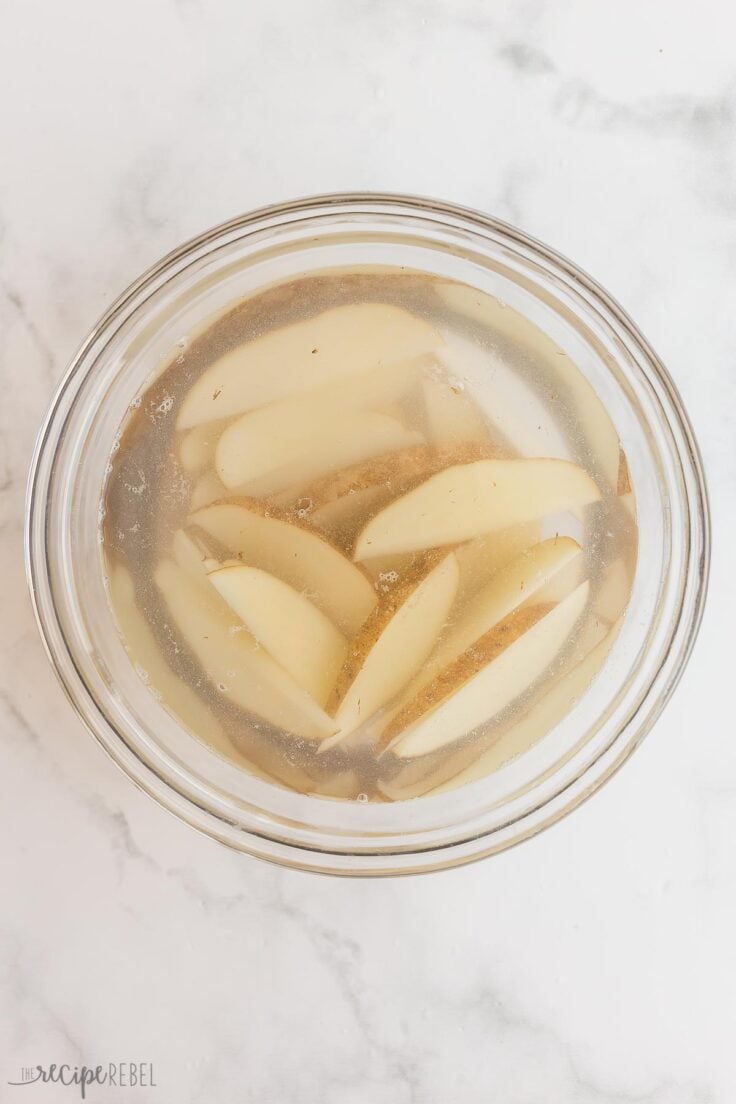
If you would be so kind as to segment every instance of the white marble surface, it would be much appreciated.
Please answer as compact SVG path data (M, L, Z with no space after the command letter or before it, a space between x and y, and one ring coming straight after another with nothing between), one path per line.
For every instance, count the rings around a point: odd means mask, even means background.
M731 1104L736 1098L736 763L733 692L736 449L734 445L736 222L736 18L726 0L494 0L219 0L131 0L113 5L86 0L5 0L0 38L0 329L2 340L0 471L0 1100L77 1100L75 1089L6 1087L25 1064L139 1059L155 1062L156 1090L92 1092L91 1100L295 1104ZM46 663L25 594L21 548L24 483L35 430L66 360L105 306L133 277L180 241L222 219L276 198L350 188L409 190L476 205L518 224L578 260L631 310L674 373L699 433L711 486L716 536L710 605L695 655L672 705L628 767L593 801L558 827L515 851L458 872L405 881L345 882L279 870L227 851L169 818L115 770L72 716Z

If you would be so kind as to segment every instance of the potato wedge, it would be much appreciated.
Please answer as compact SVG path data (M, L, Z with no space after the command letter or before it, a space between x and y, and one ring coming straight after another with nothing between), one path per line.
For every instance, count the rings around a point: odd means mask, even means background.
M278 494L286 489L301 488L325 474L391 451L421 444L424 438L418 431L409 429L390 415L369 411L363 411L337 418L327 412L289 432L287 427L267 437L252 433L244 418L235 423L223 434L217 449L216 461L218 475L227 488L240 488L244 493L262 496Z
M617 431L605 407L592 386L573 362L548 335L514 309L489 295L467 285L456 283L439 284L436 289L443 301L453 309L497 333L525 352L526 358L537 364L546 364L553 378L558 378L566 389L568 398L574 405L580 427L601 473L610 488L616 488L619 469L619 440Z
M458 604L463 603L492 577L494 573L541 540L541 527L539 521L535 520L481 535L458 546L456 551L460 572L460 583L458 591Z
M356 535L365 523L365 516L376 512L388 500L385 489L375 486L369 486L356 491L349 492L341 497L313 509L313 503L307 492L295 505L297 516L301 508L312 525L331 539L343 550L351 552Z
M213 550L205 546L198 533L193 533L184 529L179 529L174 534L171 548L173 559L180 568L192 575L209 593L210 585L207 579L207 562L212 556Z
M451 552L427 555L421 569L391 591L375 610L352 645L327 708L335 717L339 732L324 745L323 750L349 735L395 696L414 675L426 659L445 623L457 589L458 571L456 559Z
M179 410L176 428L184 430L205 422L237 415L275 401L395 363L399 363L432 351L441 345L442 339L434 327L424 320L396 306L376 302L335 307L308 319L271 331L228 352L207 369L189 390Z
M223 429L222 425L218 423L206 423L190 429L184 433L179 444L179 457L182 468L189 474L197 474L213 466L217 445Z
M539 678L564 648L572 630L588 601L589 585L587 581L548 613L544 607L530 607L517 611L475 644L443 671L394 717L382 735L382 744L391 746L397 756L405 759L425 754L463 737L490 720L522 694Z
M478 406L464 391L458 382L454 383L438 376L426 375L422 385L422 391L424 407L425 434L428 441L436 445L459 445L465 443L489 443L489 435L487 422Z
M194 511L226 497L228 492L217 475L214 471L206 471L198 478L193 487L189 503L189 511Z
M457 614L424 667L421 676L426 682L470 647L522 604L544 604L550 600L538 597L565 567L580 556L581 550L577 542L567 537L548 539L523 552L494 575Z
M208 580L253 636L311 697L321 705L325 704L346 657L347 642L329 618L305 596L274 576L260 569L244 565L220 567L207 575Z
M220 724L212 711L190 687L172 671L166 662L161 647L144 615L137 606L133 579L127 569L118 563L111 571L109 577L110 594L124 645L139 675L149 688L162 702L192 733L218 746L227 740ZM237 757L233 748L233 758Z
M609 564L605 570L598 590L594 600L594 607L598 615L612 623L618 621L628 605L631 592L631 577L623 558L619 556Z
M232 555L249 565L271 573L299 591L303 591L335 624L349 638L356 633L376 605L377 595L368 577L341 552L316 532L287 518L279 511L258 500L243 499L236 502L214 504L194 513L190 520L219 542Z
M487 434L501 450L501 455L511 457L542 457L571 460L572 452L567 436L557 423L545 400L516 367L503 359L494 348L447 331L444 335L445 344L437 355L437 360L450 376L469 386L482 399Z
M456 445L435 446L422 444L372 457L366 461L344 468L316 481L305 489L304 495L316 509L363 490L381 488L394 498L449 466L492 457L493 453L489 444L475 442L463 443Z
M586 505L600 498L600 491L584 469L565 461L546 459L524 460L481 460L445 469L388 505L369 522L357 538L354 559L360 561L370 557L444 546L473 538L481 534Z
M249 634L212 587L209 593L173 561L164 559L155 570L155 580L177 629L215 688L242 709L289 733L310 740L322 740L334 733L336 725L317 704Z
M411 361L383 366L339 384L320 388L299 396L278 401L246 412L225 429L216 445L217 465L223 482L229 487L236 487L258 479L303 457L311 457L316 442L321 445L325 433L333 435L340 424L362 412L390 413L396 406L396 400L420 384L422 357ZM205 436L208 428L206 424L188 432L184 441L196 434ZM394 421L402 421L397 411L393 416ZM214 449L209 462L214 463Z
M438 785L425 790L427 796L448 792L468 783L481 779L527 751L559 724L586 692L603 666L617 636L618 626L606 626L601 622L596 622L598 632L595 637L588 634L589 644L584 654L553 684L545 695L522 717L506 729L485 753L479 756L459 773Z

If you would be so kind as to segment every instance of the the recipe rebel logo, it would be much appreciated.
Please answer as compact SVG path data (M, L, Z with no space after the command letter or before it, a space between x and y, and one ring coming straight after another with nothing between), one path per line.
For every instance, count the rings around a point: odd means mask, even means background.
M21 1087L33 1084L59 1085L71 1088L76 1087L82 1100L87 1100L87 1093L90 1088L101 1086L130 1089L147 1088L156 1088L153 1063L124 1061L99 1064L95 1066L59 1064L25 1066L21 1068L19 1077L6 1083L11 1086Z

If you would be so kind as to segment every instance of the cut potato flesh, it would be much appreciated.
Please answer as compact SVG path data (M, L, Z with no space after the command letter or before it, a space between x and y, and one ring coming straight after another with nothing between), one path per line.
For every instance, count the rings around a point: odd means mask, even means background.
M309 792L314 796L338 799L351 799L355 800L360 792L361 782L359 775L354 770L346 770L337 774L312 782Z
M377 603L377 595L367 576L322 536L293 522L271 514L263 503L247 500L242 503L218 503L196 512L190 520L216 539L228 552L248 565L260 568L276 576L297 590L302 592L329 617L346 636L354 636Z
M214 471L207 471L199 477L193 487L190 499L190 510L194 511L219 500L227 496L227 490L217 475Z
M219 424L209 423L192 428L184 434L179 446L179 455L181 464L185 471L192 474L196 474L213 465L215 454L222 428Z
M448 465L488 457L490 453L489 446L484 443L471 442L458 445L433 446L419 445L383 454L333 473L303 488L297 500L290 494L291 504L298 514L301 509L313 525L334 537L340 546L351 551L357 534L369 517L376 514L385 504Z
M180 529L175 532L172 543L172 554L177 566L186 571L191 575L209 592L211 588L207 578L208 562L212 557L212 549L207 548L203 540L201 540L199 534Z
M351 494L370 489L378 489L389 497L395 497L452 464L466 463L492 455L489 445L470 441L456 445L433 446L429 445L418 445L372 457L367 461L344 468L314 483L305 489L304 497L310 501L315 509Z
M542 606L555 603L541 596L548 592L557 576L566 572L567 567L582 559L579 545L569 537L548 539L521 553L504 567L498 570L485 585L473 595L472 601L456 602L455 607L459 611L436 647L397 703L383 719L383 732L377 743L383 746L408 723L421 691L428 686L459 657L522 605ZM530 624L540 615L538 610L531 610ZM492 646L497 647L500 642L496 640Z
M549 459L482 460L445 469L389 505L370 520L357 539L354 559L359 561L370 557L442 546L474 538L482 533L533 520L546 514L561 512L583 506L599 499L600 494L594 482L583 469L569 462Z
M330 416L303 426L291 436L286 432L268 440L252 441L242 422L236 423L223 435L217 451L217 464L219 477L228 488L240 487L245 493L261 496L277 494L287 488L302 487L325 474L374 456L422 443L424 438L418 431L405 428L400 422L388 415L375 412L360 412L336 419Z
M588 566L581 548L562 565L559 570L550 575L549 579L534 594L532 601L540 603L548 603L555 604L561 601L580 585L588 575ZM569 537L548 538L560 541L569 541L574 539Z
M438 355L438 359L445 369L461 380L470 382L477 394L484 397L484 409L487 419L487 431L496 441L504 444L504 452L526 457L551 457L568 460L572 458L570 445L550 414L549 407L531 384L493 351L471 340L452 333L445 333L446 343Z
M604 405L591 385L563 350L546 334L518 312L492 297L466 285L455 283L437 285L437 292L445 302L455 310L494 330L524 352L530 365L546 364L554 378L560 378L567 391L568 401L572 400L580 427L604 477L610 487L616 488L619 469L619 441L616 429Z
M307 496L296 503L297 513L302 502L306 504L306 514L311 524L334 540L341 548L352 549L356 534L363 525L366 514L373 512L386 500L386 493L381 487L369 486L356 491L350 492L315 509L311 509L312 501Z
M542 603L539 593L568 563L580 555L580 547L572 538L561 537L546 540L526 551L497 572L461 611L441 640L421 674L426 682L525 602Z
M161 698L162 703L193 734L223 758L243 768L256 777L277 785L285 785L292 789L303 790L311 782L305 773L290 765L286 767L276 761L273 763L274 771L283 773L284 778L271 773L233 743L213 713L196 692L172 671L164 660L160 647L145 617L135 604L134 584L127 570L119 565L111 573L110 584L111 592L126 648L135 662L137 671L152 691ZM210 586L202 573L201 563L195 566L206 586Z
M250 635L213 588L206 593L191 576L172 561L163 561L155 571L155 580L179 632L215 687L239 707L286 731L310 740L322 740L334 732L336 726L317 704Z
M441 345L440 335L429 323L396 306L374 303L335 307L314 317L268 333L242 345L221 357L193 385L182 403L177 420L177 428L184 429L209 421L233 416L278 400L395 363L399 363L432 351Z
M124 567L118 565L110 572L109 585L118 623L125 646L140 676L146 684L191 731L217 746L229 744L220 724L212 712L195 692L173 672L164 659L160 645L153 633L145 616L137 607L133 579Z
M460 572L460 584L458 592L458 604L463 603L473 594L498 570L541 540L541 529L539 521L535 520L481 535L459 546L456 551Z
M427 375L422 384L427 440L436 445L455 445L467 442L489 442L487 423L478 407L464 392L459 383L454 383Z
M208 579L254 637L321 706L325 704L345 657L347 644L345 639L328 617L302 594L272 575L257 568L240 565L221 568L210 573Z
M631 582L629 572L623 558L617 558L605 570L594 603L596 613L611 622L616 622L624 611L629 601L631 590Z
M282 468L303 457L311 458L316 444L321 447L325 434L333 438L341 423L358 413L381 407L381 413L386 413L385 407L419 382L421 359L416 359L407 363L389 365L356 378L347 384L318 389L306 395L273 403L247 412L227 427L220 438L216 451L216 464L223 482L229 487L236 487L256 480ZM204 426L190 431L185 440L196 433L203 434L208 428Z
M456 593L459 573L455 556L451 553L429 558L430 568L396 588L375 611L354 643L346 665L339 679L329 708L333 712L340 731L329 743L331 745L351 733L394 697L415 674L427 657L445 623Z
M475 656L470 652L467 665L463 663L463 657L456 661L448 677L438 676L441 681L434 695L425 691L418 698L419 703L430 703L429 712L414 719L393 746L395 754L403 758L410 758L431 752L466 735L482 724L489 721L524 692L542 675L563 649L588 600L589 586L587 580L564 601L538 620L479 670L475 670ZM403 716L394 719L393 726L402 725L411 713L408 709Z
M617 635L617 626L608 628L597 622L598 633L595 637L589 636L589 645L575 665L561 676L537 704L503 733L488 750L447 781L423 791L429 796L446 792L482 778L524 753L558 725L585 693L604 663Z
M383 727L376 742L377 747L382 753L420 718L429 714L449 696L469 681L529 629L548 612L549 607L536 606L516 610L481 637L462 653L456 654L436 671L428 661L398 701L382 717Z

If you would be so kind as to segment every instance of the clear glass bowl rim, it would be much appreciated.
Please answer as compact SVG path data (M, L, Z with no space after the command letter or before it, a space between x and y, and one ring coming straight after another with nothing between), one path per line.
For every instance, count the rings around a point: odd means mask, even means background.
M325 873L374 876L426 872L464 864L506 849L550 826L586 800L621 767L651 728L678 684L697 637L706 598L710 558L710 519L706 484L701 458L682 400L667 370L624 309L595 280L562 255L509 224L476 210L430 198L401 194L361 192L316 195L259 208L218 225L179 246L146 271L119 296L85 338L57 388L39 432L29 474L26 508L25 547L26 571L33 608L47 656L69 700L85 726L127 776L166 809L199 830L235 848L287 866ZM317 852L300 844L237 828L173 789L168 779L153 773L145 762L117 753L99 720L110 726L110 717L92 717L83 693L83 681L65 640L59 641L49 571L44 521L48 507L46 499L63 425L58 424L68 395L88 368L86 357L112 324L128 310L138 294L170 272L176 276L187 259L234 233L267 223L272 230L302 213L378 213L388 210L416 217L444 217L515 243L575 282L626 336L667 399L666 422L673 434L686 491L688 555L679 608L673 611L670 646L659 668L650 675L649 690L637 713L637 724L627 723L609 748L566 788L503 831L490 830L478 837L419 851L347 853L320 848Z

